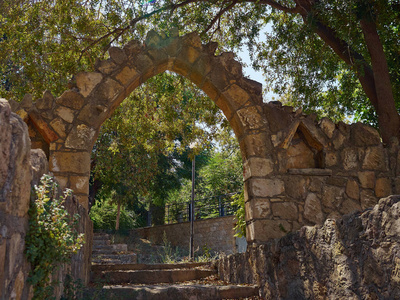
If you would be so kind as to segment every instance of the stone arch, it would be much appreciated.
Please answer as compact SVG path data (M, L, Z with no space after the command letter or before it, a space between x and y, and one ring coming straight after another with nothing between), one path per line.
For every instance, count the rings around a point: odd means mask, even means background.
M35 127L49 144L49 166L62 187L72 188L80 203L87 208L88 200L90 165L90 154L101 125L134 89L151 77L167 70L183 75L192 81L210 97L224 113L238 138L243 159L247 230L247 238L249 242L261 243L271 238L279 237L304 225L320 224L328 217L334 217L360 209L366 208L377 202L378 198L400 191L400 172L396 165L400 165L400 157L397 144L387 146L382 144L379 134L374 128L360 124L347 125L343 123L336 124L328 119L317 120L315 116L302 113L301 109L294 111L292 107L284 106L279 102L262 103L262 85L246 78L242 74L241 65L234 60L232 52L215 55L216 43L202 44L196 32L181 36L174 34L168 37L150 30L144 43L133 40L122 48L112 47L109 51L110 59L96 62L94 72L83 72L75 75L69 89L56 99L48 91L34 103L27 96L20 104L11 102L12 109L26 119L36 118ZM290 147L297 132L300 141L307 147L305 155L316 155L321 162L315 164L298 164L296 168L291 168L287 161L291 156Z
M46 92L42 98L23 110L30 115L36 113L43 121L42 136L52 136L47 139L49 146L49 161L50 169L57 178L61 186L71 188L83 206L87 207L90 169L90 154L102 124L134 89L151 77L168 70L188 78L207 94L223 112L231 125L239 141L244 163L249 159L270 165L270 160L266 158L268 145L272 145L268 135L268 123L263 113L262 85L243 76L242 67L234 58L233 52L216 55L217 43L202 44L197 33L192 33L182 36L175 33L168 37L150 30L144 43L133 40L122 48L111 47L109 51L110 59L96 61L94 72L82 72L75 75L67 91L57 98ZM246 181L253 176L266 176L252 169L254 164L249 163L247 169ZM245 184L245 201L250 201L253 195L250 184ZM254 240L254 235L250 239Z

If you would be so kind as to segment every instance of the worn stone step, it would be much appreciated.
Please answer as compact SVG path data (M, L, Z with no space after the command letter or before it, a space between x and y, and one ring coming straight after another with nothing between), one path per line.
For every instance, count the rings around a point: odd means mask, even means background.
M127 253L123 254L103 254L93 255L92 258L92 263L99 264L135 264L137 261L137 255L134 253Z
M95 271L93 274L92 281L104 282L111 285L120 284L147 284L170 283L174 283L193 280L198 280L215 274L218 272L214 269L212 270L190 269L186 269L182 270L176 269L174 270L133 270L117 271L119 270L111 271L103 271L96 273Z
M94 245L93 248L93 254L96 254L96 251L100 251L100 250L104 251L108 251L113 252L111 251L118 252L126 252L128 251L128 247L127 244L110 244L108 245Z
M95 299L135 299L158 300L203 300L240 299L255 297L259 295L259 288L256 286L243 286L229 285L225 286L207 285L190 284L186 285L154 285L146 286L124 285L105 286L100 290L91 289L88 294L92 295L96 294L97 298Z
M93 240L93 246L95 246L110 245L111 244L110 240L106 239L96 239L98 240Z
M188 263L162 264L112 264L104 265L100 264L96 265L92 265L91 270L94 272L108 271L119 270L157 270L180 269L191 269L195 268L202 267L210 269L212 268L210 262L190 262Z
M110 235L105 233L95 233L93 236L93 240L110 240Z

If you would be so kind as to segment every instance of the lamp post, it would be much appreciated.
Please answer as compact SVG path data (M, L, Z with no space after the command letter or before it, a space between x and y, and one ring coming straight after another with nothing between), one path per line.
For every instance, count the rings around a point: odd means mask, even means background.
M191 217L190 230L190 257L192 261L194 258L194 214L195 212L194 207L195 187L195 156L194 154L192 161L192 183L191 198L190 213Z
M194 217L195 211L194 207L195 189L195 155L196 157L194 150L196 147L198 143L194 142L189 145L189 147L192 151L193 156L192 161L192 185L191 194L190 215L190 259L194 261L194 221L195 215Z

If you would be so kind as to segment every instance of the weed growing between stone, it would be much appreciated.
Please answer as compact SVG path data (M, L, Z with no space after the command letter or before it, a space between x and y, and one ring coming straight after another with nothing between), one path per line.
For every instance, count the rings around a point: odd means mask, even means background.
M35 198L30 202L29 217L29 227L26 239L26 253L28 261L31 263L31 270L28 281L34 287L34 299L48 299L52 293L51 281L50 277L53 272L60 264L69 262L71 255L75 253L83 246L84 240L84 235L77 232L76 227L79 219L79 215L70 216L65 208L63 204L66 198L72 196L72 191L68 189L60 196L58 190L58 186L50 175L43 175L40 182L39 186L35 186Z

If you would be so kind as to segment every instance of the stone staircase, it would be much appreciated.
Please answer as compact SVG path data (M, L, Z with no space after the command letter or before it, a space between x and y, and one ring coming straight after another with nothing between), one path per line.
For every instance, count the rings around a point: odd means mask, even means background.
M125 299L158 300L196 300L205 299L209 300L230 299L258 299L258 289L256 286L234 285L223 284L216 280L217 270L212 267L210 263L179 263L177 264L98 264L92 266L92 283L101 283L101 288L94 288L90 290L90 297L97 299Z
M105 233L95 233L93 239L92 260L92 264L131 264L137 262L137 255L131 251L128 251L128 246L125 244L112 244L111 242L110 235Z
M210 263L199 262L170 264L137 264L137 254L128 251L127 244L111 244L110 235L95 233L93 243L91 286L86 292L84 299L127 299L150 300L197 300L244 299L258 299L258 287L246 285L231 285L217 280L217 269Z

